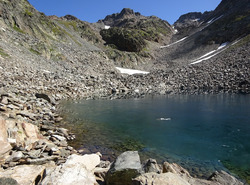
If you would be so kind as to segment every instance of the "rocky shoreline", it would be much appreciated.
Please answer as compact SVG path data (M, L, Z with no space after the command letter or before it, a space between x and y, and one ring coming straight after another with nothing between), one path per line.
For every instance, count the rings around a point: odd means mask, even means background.
M37 94L1 93L0 104L0 110L1 114L0 121L0 133L1 157L0 184L69 184L105 184L109 185L116 184L146 184L149 182L156 184L226 184L233 182L233 184L244 184L225 172L217 172L208 180L194 178L184 169L176 164L170 164L166 162L162 165L158 165L155 160L150 159L144 163L140 163L140 158L137 152L125 152L118 157L112 165L109 161L100 161L101 153L83 155L72 147L69 146L67 141L74 139L74 135L69 133L67 129L57 127L57 123L63 119L57 113L57 102L45 94ZM127 161L120 165L119 161Z

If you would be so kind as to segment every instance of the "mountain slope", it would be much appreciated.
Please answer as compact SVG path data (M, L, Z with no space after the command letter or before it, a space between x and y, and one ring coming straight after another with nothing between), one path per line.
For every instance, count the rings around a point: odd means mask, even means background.
M229 44L248 35L250 32L250 11L249 2L246 0L241 1L233 0L223 0L215 10L210 12L200 13L191 13L181 16L174 24L175 28L178 30L177 34L173 35L171 42L174 43L181 40L181 42L174 44L169 47L163 48L159 51L160 61L166 61L166 64L170 62L174 65L181 65L190 63L194 60L208 53L218 49L219 46L225 43Z
M68 15L63 17L52 16L48 17L34 9L26 0L1 0L0 5L0 60L1 78L0 89L5 92L18 90L22 93L29 92L43 92L51 95L58 99L65 98L105 96L115 93L123 96L122 92L127 92L129 96L153 92L158 93L192 93L225 91L234 92L249 92L250 81L249 76L249 44L249 28L247 23L249 18L249 6L238 5L237 1L222 1L215 11L203 13L193 13L182 16L178 22L180 31L176 34L174 29L165 21L153 16L147 17L128 9L124 9L119 13L108 16L104 19L92 24L82 21L73 16ZM143 69L150 71L149 75L142 75L124 76L117 71L115 66L126 66ZM234 36L229 38L231 31L222 31L226 24L236 28ZM215 72L205 76L200 74L208 69ZM234 37L239 38L244 37L237 44L233 44ZM238 17L236 21L227 22L231 16ZM216 71L212 70L218 56L219 60L216 66ZM229 75L225 74L221 77L225 69L231 71ZM235 10L224 8L228 6L234 6ZM185 30L187 26L191 29L187 33L181 30ZM227 66L228 54L232 59ZM237 31L236 27L240 27L241 31ZM117 37L115 44L112 39ZM106 30L105 26L112 26ZM205 89L203 83L207 84ZM198 16L201 20L196 20ZM223 42L228 42L226 46ZM235 75L240 77L235 79ZM220 12L224 13L222 17ZM202 67L204 63L206 68Z

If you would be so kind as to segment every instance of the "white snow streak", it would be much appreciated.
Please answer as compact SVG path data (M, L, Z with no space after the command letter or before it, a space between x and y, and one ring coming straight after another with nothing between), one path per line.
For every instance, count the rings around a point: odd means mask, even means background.
M222 44L217 48L219 49L215 50L209 52L202 56L197 59L193 60L193 62L189 64L191 65L199 63L205 60L207 60L215 56L223 51L225 51L221 49L228 45L228 42Z
M106 30L110 28L110 26L105 25L104 29L106 29Z
M174 34L175 34L179 31L174 27L176 26L172 26L173 30L174 30Z
M195 19L191 20L192 22L196 22L200 20L200 18Z
M175 42L165 46L161 46L160 48L165 48L171 46L180 42L186 39L188 37L185 37Z
M228 45L228 42L224 42L226 43L221 44L217 50L219 50L223 48Z
M137 74L148 74L149 72L139 70L129 69L117 67L115 68L118 69L121 73L130 75Z
M213 18L209 21L206 23L210 24L216 21L222 17L224 16L222 15L216 18Z

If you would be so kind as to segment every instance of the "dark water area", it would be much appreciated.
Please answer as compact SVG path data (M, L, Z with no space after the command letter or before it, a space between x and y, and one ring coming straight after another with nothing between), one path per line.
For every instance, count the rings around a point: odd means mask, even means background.
M250 182L250 95L220 94L214 95L179 95L157 96L150 96L140 99L93 100L84 100L77 102L62 102L62 114L64 115L67 128L76 133L77 140L72 143L75 147L96 148L101 150L108 155L115 155L116 152L122 152L126 150L139 150L142 159L150 158L156 158L159 164L163 161L175 162L188 169L191 174L198 177L208 177L214 170L226 170L243 178Z

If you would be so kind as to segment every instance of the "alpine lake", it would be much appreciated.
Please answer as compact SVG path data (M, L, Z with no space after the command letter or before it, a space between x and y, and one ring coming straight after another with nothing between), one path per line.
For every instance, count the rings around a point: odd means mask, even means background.
M109 100L105 99L72 101L65 101L61 103L61 112L64 118L63 126L68 129L76 135L76 140L69 143L77 149L81 149L82 153L101 152L103 155L103 159L112 161L122 152L130 150L138 150L142 161L149 158L155 158L159 164L165 161L177 163L188 170L190 174L196 177L205 178L209 177L215 170L225 170L245 180L250 184L250 95L236 94L206 94L204 95L158 95L152 96L148 95L143 98L119 99Z

